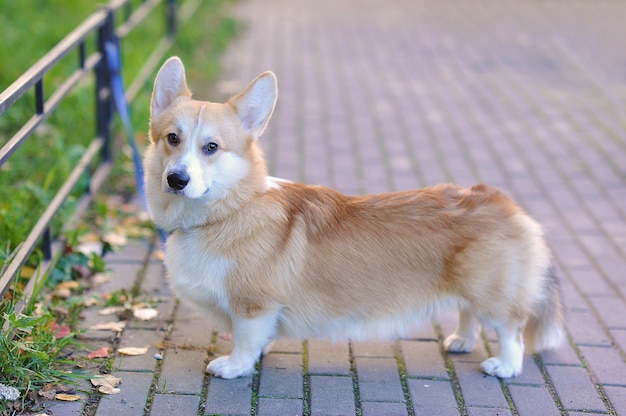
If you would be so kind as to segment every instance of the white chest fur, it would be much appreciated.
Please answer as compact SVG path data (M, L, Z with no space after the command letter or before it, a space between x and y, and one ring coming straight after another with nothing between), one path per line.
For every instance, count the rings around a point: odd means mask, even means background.
M234 266L234 262L224 256L212 254L208 248L203 246L201 238L194 231L185 233L177 232L171 235L168 239L166 250L166 263L171 284L177 295L184 301L190 301L208 312L212 312L216 309L224 313L228 313L230 309L225 283L226 278Z

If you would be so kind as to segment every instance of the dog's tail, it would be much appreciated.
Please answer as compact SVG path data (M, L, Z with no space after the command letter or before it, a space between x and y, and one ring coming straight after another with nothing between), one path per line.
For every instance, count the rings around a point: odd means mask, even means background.
M557 348L563 341L565 337L563 313L560 297L560 290L554 265L546 271L541 302L537 305L526 326L524 335L529 350L536 352L553 349Z

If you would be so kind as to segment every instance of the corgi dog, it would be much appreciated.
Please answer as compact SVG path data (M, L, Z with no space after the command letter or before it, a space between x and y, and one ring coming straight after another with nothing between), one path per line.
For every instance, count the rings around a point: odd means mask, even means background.
M185 68L177 56L165 61L156 78L151 102L150 139L144 162L149 213L155 224L169 233L164 255L169 282L180 300L193 303L210 316L211 327L231 332L234 346L230 355L218 357L208 364L207 371L225 379L250 375L266 347L277 337L355 339L401 337L445 308L458 308L460 317L457 329L442 342L446 351L457 353L470 352L479 339L481 325L494 328L499 342L499 354L481 363L484 373L505 379L521 373L525 344L535 351L557 347L565 335L558 287L551 271L551 256L541 226L500 190L481 184L468 189L445 183L423 189L353 197L322 186L307 185L270 177L258 142L274 110L277 99L277 79L271 71L260 74L246 89L223 104L194 100L186 82Z

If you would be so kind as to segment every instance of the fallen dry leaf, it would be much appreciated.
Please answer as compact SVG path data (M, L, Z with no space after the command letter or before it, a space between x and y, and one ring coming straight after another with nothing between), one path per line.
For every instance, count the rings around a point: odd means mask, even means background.
M111 273L97 273L92 277L92 281L93 285L98 286L110 281L111 281L112 277Z
M26 278L30 278L35 274L36 270L35 268L28 266L24 266L21 268L20 275L20 276Z
M102 347L88 354L88 358L90 359L101 358L105 358L109 357L109 348L107 347Z
M107 375L99 375L90 379L90 381L92 385L97 387L103 385L109 385L113 387L117 387L122 381L122 379L114 376L110 374L105 374Z
M81 243L93 242L97 242L100 241L100 235L94 232L89 231L81 235L80 240Z
M56 333L54 335L56 339L61 339L66 337L70 335L71 333L70 329L66 326L65 325L61 326L58 325L60 324L54 323L51 328L51 330Z
M86 241L77 247L77 251L78 251L90 257L92 254L101 254L103 249L103 245L101 241L99 241L99 236L95 234L92 235L94 236L87 239L83 239Z
M71 295L71 290L67 288L59 288L61 289L57 289L55 293L61 299L68 299Z
M55 397L57 400L66 401L76 401L81 399L82 397L78 395L61 393L60 394L56 394Z
M89 307L97 305L99 302L100 301L96 298L92 296L92 297L85 299L83 303L85 307Z
M120 389L116 388L122 381L122 379L109 374L95 377L90 380L92 384L96 387L98 387L98 391L103 394L116 394L120 392Z
M35 309L33 312L34 315L39 316L43 315L44 305L43 303L39 302L35 304Z
M125 223L117 228L118 231L123 233L127 238L136 238L141 237L146 234L145 232L146 228L136 224L137 220L134 220L135 224L130 221L125 221Z
M132 305L131 308L133 311L136 310L150 307L150 304L146 302L137 302Z
M147 353L148 349L148 347L127 347L123 348L118 348L118 353L129 356L137 356L142 355Z
M115 332L119 332L123 330L126 326L126 322L122 321L113 321L115 322L110 322L97 324L90 327L90 329L95 330L110 330Z
M55 384L47 384L38 391L38 396L51 400L55 399L55 397L57 393L57 389Z
M80 285L79 284L77 281L64 281L66 282L62 282L57 285L56 288L57 291L63 289L70 289L70 290L74 289L78 289Z
M119 313L124 311L126 308L122 306L110 306L112 307L107 307L100 310L98 312L99 315L110 315Z
M168 342L165 342L157 341L154 345L156 349L161 350L167 349L172 345Z
M118 301L121 302L125 302L129 299L128 298L125 294L121 293L118 296ZM106 301L110 300L114 296L110 293L105 293L102 295L102 299Z
M127 244L127 237L123 234L115 232L110 232L103 236L102 239L105 242L113 246L123 246Z
M121 390L118 388L113 387L109 385L102 385L98 387L97 391L103 394L107 394L109 395L116 394L120 393Z
M137 309L133 311L133 313L134 317L140 320L146 321L154 318L158 315L158 311L156 309L152 308L140 308L142 309Z

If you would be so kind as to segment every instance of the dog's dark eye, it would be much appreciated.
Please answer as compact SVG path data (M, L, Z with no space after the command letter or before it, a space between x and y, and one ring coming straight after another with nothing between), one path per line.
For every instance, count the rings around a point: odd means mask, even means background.
M175 133L169 133L167 136L168 143L172 145L173 146L177 146L180 142L178 135Z
M212 154L216 152L218 148L219 147L217 143L211 142L210 142L202 148L202 151L206 154Z

